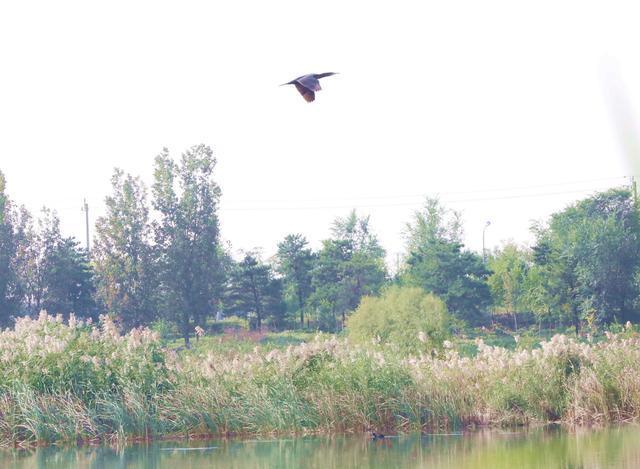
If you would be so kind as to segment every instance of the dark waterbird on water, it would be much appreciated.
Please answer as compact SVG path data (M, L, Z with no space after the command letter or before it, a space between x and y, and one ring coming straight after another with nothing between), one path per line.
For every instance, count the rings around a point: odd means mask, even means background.
M335 75L337 72L325 72L327 73L313 74L309 74L301 76L289 82L285 83L280 86L289 85L294 85L298 91L307 102L311 102L315 100L315 92L321 90L319 79L330 76Z

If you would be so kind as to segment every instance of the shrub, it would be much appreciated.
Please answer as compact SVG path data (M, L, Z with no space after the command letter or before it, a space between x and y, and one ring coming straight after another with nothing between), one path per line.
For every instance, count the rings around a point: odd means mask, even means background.
M230 330L237 331L249 330L249 324L248 320L237 316L232 315L224 318L224 319L210 323L207 327L209 333L214 334L220 334L226 332Z
M450 318L444 302L435 296L417 287L406 287L392 286L384 291L380 297L364 297L356 310L350 317L347 324L349 337L353 340L360 341L378 340L383 343L394 343L404 351L413 352L430 351L435 348L440 348L449 334Z
M176 326L172 323L166 320L161 318L151 323L150 329L158 334L161 340L165 341L175 337L179 337L179 333Z

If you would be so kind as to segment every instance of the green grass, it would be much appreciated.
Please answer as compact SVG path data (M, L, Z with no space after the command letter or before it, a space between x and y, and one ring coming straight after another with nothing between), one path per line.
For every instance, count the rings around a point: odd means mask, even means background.
M305 342L313 341L318 334L317 332L301 331L265 332L234 331L215 335L208 335L198 338L191 339L191 350L185 352L195 354L206 352L223 353L247 353L253 351L257 346L260 351L268 352L274 349L281 349L291 346L299 345ZM165 342L168 348L174 350L182 350L184 347L184 341L178 338Z

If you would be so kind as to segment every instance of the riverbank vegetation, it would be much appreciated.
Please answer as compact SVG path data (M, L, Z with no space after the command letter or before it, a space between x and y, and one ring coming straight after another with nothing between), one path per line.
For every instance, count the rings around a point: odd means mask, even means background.
M461 356L453 342L444 341L439 349L416 335L416 353L406 353L394 343L376 340L356 344L333 335L319 336L295 345L255 348L244 352L232 347L209 351L207 346L176 352L149 329L134 329L123 335L106 315L96 325L72 318L68 321L42 313L38 319L21 318L13 329L0 333L0 442L4 445L90 441L117 441L203 435L236 435L273 433L358 432L373 428L390 431L463 428L481 425L523 425L534 423L594 424L634 420L640 416L640 338L631 325L620 334L610 334L598 343L580 342L561 334L530 349L519 347L512 350L489 346L478 338L475 356Z
M478 254L464 247L461 215L429 197L406 225L406 250L392 274L369 219L353 211L333 223L330 236L314 250L301 233L284 236L274 256L265 261L257 249L235 257L220 237L218 210L221 191L213 176L216 161L210 148L200 144L187 150L176 163L164 149L155 161L150 198L141 179L115 169L105 213L97 219L92 250L62 233L57 213L45 209L38 220L8 197L4 176L0 172L0 325L5 328L0 334L0 442L4 444L118 440L201 435L234 435L279 432L362 431L368 428L393 431L537 423L597 424L638 419L640 402L640 339L635 328L640 319L640 221L637 203L629 189L621 186L580 200L534 225L535 244L529 248L512 243Z

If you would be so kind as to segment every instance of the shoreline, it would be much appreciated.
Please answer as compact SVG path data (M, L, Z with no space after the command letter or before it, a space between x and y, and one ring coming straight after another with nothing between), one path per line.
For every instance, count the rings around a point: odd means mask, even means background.
M287 431L259 433L196 433L188 435L170 434L146 437L142 436L125 437L124 439L112 438L113 435L95 439L79 439L74 443L69 441L43 442L16 442L11 445L0 445L0 451L15 450L31 450L39 448L79 449L85 447L93 448L104 447L123 447L135 445L144 445L149 446L155 443L168 442L190 442L215 440L228 442L233 441L239 442L256 441L283 441L308 437L320 437L361 436L366 440L377 441L369 436L369 431L318 431L291 432ZM487 432L502 435L524 435L531 431L560 431L570 434L608 430L623 427L638 427L640 423L637 419L632 421L612 422L608 424L582 425L573 425L561 422L534 422L524 425L489 425L469 426L462 429L442 430L431 429L398 431L386 430L383 439L391 439L411 435L419 434L423 437L454 436L463 436L476 435ZM520 431L508 431L518 429Z

